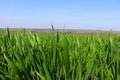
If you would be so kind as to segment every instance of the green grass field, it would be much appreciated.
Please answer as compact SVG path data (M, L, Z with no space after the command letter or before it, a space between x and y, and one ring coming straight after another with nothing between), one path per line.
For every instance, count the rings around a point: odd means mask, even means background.
M95 35L89 34L91 35L66 34L62 34L54 32L50 34L41 34L29 32L9 32L9 30L5 31L7 32L0 32L0 80L120 80L120 35L109 34L105 35L99 34Z

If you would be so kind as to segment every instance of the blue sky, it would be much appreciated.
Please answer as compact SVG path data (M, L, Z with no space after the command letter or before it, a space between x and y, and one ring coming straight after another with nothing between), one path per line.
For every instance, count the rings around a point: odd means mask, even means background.
M64 29L62 28L69 29L82 29L99 30L97 29L103 30L107 30L120 31L120 0L0 0L0 26L1 28L5 27L20 28L20 27L25 28L51 28L51 24L53 24L55 28L59 28Z

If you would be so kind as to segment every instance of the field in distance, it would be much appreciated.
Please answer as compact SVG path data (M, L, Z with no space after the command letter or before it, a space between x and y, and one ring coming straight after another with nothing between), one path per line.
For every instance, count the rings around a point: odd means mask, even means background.
M109 31L97 30L87 30L73 29L56 29L54 30L60 33L67 33L80 34L96 34L100 33L105 34L109 33L116 34L120 34L120 31L111 31L113 30ZM16 28L9 28L9 31L16 32L17 30L17 32L21 31L19 32L24 31L29 31L37 33L51 33L52 31L52 29L30 29ZM6 29L4 28L0 28L0 31L6 31Z

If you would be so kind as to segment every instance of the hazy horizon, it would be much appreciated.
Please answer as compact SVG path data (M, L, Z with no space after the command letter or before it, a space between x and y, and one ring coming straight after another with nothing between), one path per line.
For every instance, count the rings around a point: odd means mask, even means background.
M110 31L108 30L116 31L120 31L120 1L118 0L56 0L58 1L54 0L1 0L0 5L0 28L7 28L5 27L14 28L33 28L46 29L50 29L52 23L54 26L54 28L59 29L71 29L90 30L105 30Z

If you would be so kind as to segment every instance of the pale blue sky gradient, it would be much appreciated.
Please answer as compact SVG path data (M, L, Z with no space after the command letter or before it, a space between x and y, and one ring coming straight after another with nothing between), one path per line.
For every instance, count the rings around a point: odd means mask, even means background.
M51 24L53 24L55 28L59 28L63 29L65 26L65 29L82 29L99 30L97 29L103 30L107 30L120 31L120 0L0 0L0 28L7 27L7 26L11 28L51 28Z

